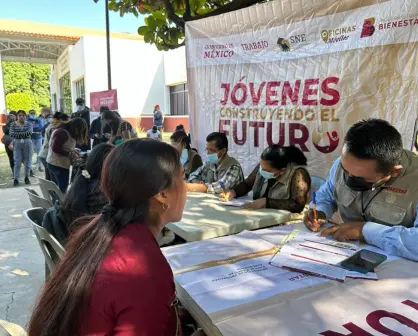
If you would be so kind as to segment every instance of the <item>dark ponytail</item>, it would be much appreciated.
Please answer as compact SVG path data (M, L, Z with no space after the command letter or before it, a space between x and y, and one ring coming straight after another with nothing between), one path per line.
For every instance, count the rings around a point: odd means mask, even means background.
M174 178L180 168L178 154L174 148L165 143L146 139L136 139L125 142L109 154L104 164L101 182L101 188L109 203L104 209L102 214L98 216L75 232L68 243L64 257L47 281L29 322L28 335L33 336L72 336L79 335L84 318L88 309L88 304L95 275L100 265L108 252L113 239L123 227L130 223L143 223L148 220L149 200L161 191L172 186L174 182Z
M290 146L286 146L272 145L264 150L261 156L261 160L269 161L272 166L277 169L281 169L286 167L287 165L292 163L297 165L306 166L307 164L307 158L300 149L292 145Z

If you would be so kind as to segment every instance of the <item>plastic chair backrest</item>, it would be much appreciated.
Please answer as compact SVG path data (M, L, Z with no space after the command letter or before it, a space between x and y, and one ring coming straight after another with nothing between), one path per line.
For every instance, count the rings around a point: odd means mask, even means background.
M41 190L43 197L47 200L52 204L54 204L57 200L61 202L62 202L63 194L56 184L54 182L41 178L38 177L39 182L39 186Z
M311 176L311 189L312 191L316 191L319 190L322 185L326 183L326 180L322 178L315 176Z
M29 221L33 229L38 240L38 242L44 255L46 263L50 271L52 272L56 265L61 259L64 253L64 248L60 244L47 230L42 227L42 223L46 210L41 208L33 208L24 211L23 214L25 218Z
M34 195L39 196L39 194L32 188L27 187L23 189L27 190L25 191L32 193Z
M30 202L33 207L38 208L48 209L52 206L49 201L39 196L34 194L34 189L30 190L30 188L25 188L26 191L29 197Z

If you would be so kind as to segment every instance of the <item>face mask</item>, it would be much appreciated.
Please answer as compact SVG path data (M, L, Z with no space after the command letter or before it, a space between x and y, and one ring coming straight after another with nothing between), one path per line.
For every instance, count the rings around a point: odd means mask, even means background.
M268 172L262 169L260 165L259 167L259 172L262 177L267 180L273 179L277 176L274 175L277 173L274 173Z
M181 153L180 160L181 163L184 167L184 165L188 160L188 150L185 148L183 148Z
M30 114L29 117L29 119L34 120L36 119L36 115Z
M385 185L387 181L383 182L385 183L381 183L380 184L381 180L375 183L369 182L361 178L353 176L351 176L346 172L344 172L344 179L345 183L351 190L359 192L362 192L376 189L377 187L381 187Z
M52 118L47 118L48 123L51 123L52 122Z
M208 162L213 164L217 164L219 160L218 155L217 153L210 153L212 154L207 154L207 160Z
M77 105L77 111L80 111L84 109L84 106L82 105Z

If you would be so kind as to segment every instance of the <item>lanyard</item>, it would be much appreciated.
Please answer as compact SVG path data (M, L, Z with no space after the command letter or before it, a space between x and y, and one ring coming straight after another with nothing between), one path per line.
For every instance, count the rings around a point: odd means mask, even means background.
M366 220L365 213L367 209L376 196L383 190L384 186L382 186L369 200L365 206L364 205L364 192L362 192L361 198L362 216L365 222Z

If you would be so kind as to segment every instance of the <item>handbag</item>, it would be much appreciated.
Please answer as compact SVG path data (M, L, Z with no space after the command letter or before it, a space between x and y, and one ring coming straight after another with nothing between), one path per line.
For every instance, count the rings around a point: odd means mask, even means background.
M8 135L4 135L1 140L2 143L7 147L13 142L13 138L12 138Z

